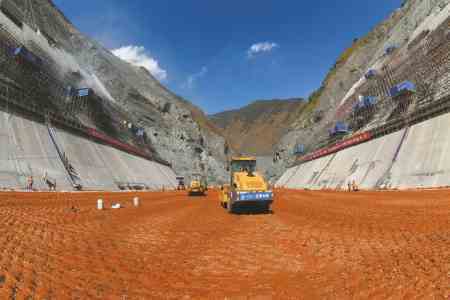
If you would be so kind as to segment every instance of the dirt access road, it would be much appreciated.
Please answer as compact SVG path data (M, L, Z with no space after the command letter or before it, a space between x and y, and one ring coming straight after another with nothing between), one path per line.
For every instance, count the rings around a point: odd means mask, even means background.
M0 193L0 299L213 299L350 299L354 298L387 299L448 299L450 295L450 191L332 193L283 191L277 191L274 214L252 215L230 215L219 206L217 192L209 192L208 197L188 198L185 193L176 192L139 194L142 206L136 210L131 204L134 193L101 194L91 193L68 194L44 193ZM119 210L96 211L96 199L100 196L109 204L119 200L126 207Z

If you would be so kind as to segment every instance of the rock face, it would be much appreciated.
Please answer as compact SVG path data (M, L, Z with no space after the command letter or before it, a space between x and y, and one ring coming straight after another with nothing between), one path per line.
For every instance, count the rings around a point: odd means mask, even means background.
M215 124L224 130L225 135L236 148L240 151L258 155L263 169L268 177L273 180L281 175L287 166L291 165L295 157L293 153L296 145L303 144L306 151L310 151L326 143L328 139L328 131L338 121L337 110L345 96L350 94L356 83L364 76L365 72L383 56L386 47L394 45L400 47L412 40L415 33L427 17L439 14L448 4L449 0L410 0L403 2L402 6L391 14L387 19L379 24L363 38L355 39L350 47L343 52L324 80L321 86L307 99L307 103L302 102L296 106L295 101L278 101L256 102L244 108L217 114L209 117ZM282 160L275 162L269 158L275 153L280 153Z
M256 102L242 109L217 114L210 117L217 126L223 129L227 138L241 151L259 155L261 167L272 181L280 176L287 167L293 163L295 157L293 153L296 145L303 144L307 152L319 147L328 141L328 131L340 119L337 115L337 110L344 98L349 95L357 82L364 76L365 72L377 62L383 55L386 48L393 45L401 47L415 38L415 35L427 18L432 18L448 8L449 0L407 0L401 6L363 38L355 39L350 47L343 52L324 80L321 86L308 98L307 104L303 103L296 108L292 108L293 103L289 101L285 102L281 101ZM274 153L279 153L282 159L274 163L270 156ZM271 114L268 118L266 113Z
M244 154L249 154L257 157L257 169L273 182L277 175L282 173L285 167L281 161L274 160L276 152L275 149L281 138L289 132L291 124L294 123L296 118L303 115L310 107L304 99L300 98L295 99L277 100L258 100L240 109L233 110L220 113L210 116L210 120L223 131L224 135L236 152ZM280 155L287 156L286 154L280 152Z
M132 65L119 59L101 45L85 36L74 27L55 6L50 0L34 0L31 9L25 1L13 1L18 8L24 12L26 22L33 30L22 33L24 40L31 36L38 35L45 38L54 45L50 48L47 44L41 43L40 48L59 65L61 79L77 74L77 83L93 88L97 94L109 100L114 106L119 108L127 118L137 125L144 128L154 150L165 160L171 163L177 174L188 177L193 172L208 170L210 182L221 182L226 179L224 165L226 160L225 153L225 140L218 129L206 118L202 111L164 87L146 70ZM113 122L122 122L117 118L113 118Z
M320 87L309 99L310 108L301 112L290 126L289 132L283 136L275 149L284 155L282 160L284 167L292 164L294 157L291 153L296 144L304 144L307 150L312 150L328 139L328 131L338 119L336 112L342 100L355 84L362 78L364 74L383 54L386 48L391 45L402 46L410 41L414 32L428 16L437 14L448 7L449 0L428 0L424 1L414 0L404 1L401 7L391 14L388 19L379 24L366 36L357 40L344 52L330 71ZM282 171L285 167L277 169ZM277 172L276 176L282 174Z
M170 163L178 174L189 177L192 172L207 172L211 183L225 182L227 178L225 168L227 147L226 136L230 141L230 145L238 151L258 155L267 174L273 179L279 176L294 160L292 153L296 144L304 144L307 150L312 150L327 140L328 130L339 119L335 113L341 102L363 75L382 55L387 46L396 45L400 47L409 41L416 30L427 17L443 10L450 0L408 0L366 36L356 40L343 53L324 80L321 87L310 96L307 103L297 99L282 101L258 101L238 111L225 112L211 117L212 123L202 111L164 87L146 70L124 62L96 42L83 35L71 24L50 0L0 0L2 4L7 3L17 17L22 18L26 26L13 32L20 43L35 45L34 50L55 63L59 79L69 84L91 88L119 112L110 116L111 122L117 125L125 118L144 129L149 141L151 150ZM274 162L270 159L277 151L281 156L281 160Z
M280 187L314 189L343 189L354 186L363 189L402 189L447 187L449 183L449 169L448 150L449 132L444 124L449 123L450 91L450 5L447 1L435 6L425 18L419 19L412 28L408 35L394 47L388 47L381 56L376 55L374 63L369 65L370 71L353 86L334 110L335 120L345 121L349 126L350 132L331 137L330 145L300 158L299 164L288 169L275 185ZM423 16L422 11L418 10L424 2L416 3L418 7L410 6L414 2L407 2L404 7L408 14L402 17L410 20L412 11L414 17ZM404 36L405 32L399 32L397 36Z
M238 152L259 156L272 156L274 147L279 141L282 136L287 133L288 127L294 120L294 119L306 106L306 101L298 97L297 99L277 100L262 100L256 101L240 109L227 111L210 116L210 120L218 127L222 129L225 136Z

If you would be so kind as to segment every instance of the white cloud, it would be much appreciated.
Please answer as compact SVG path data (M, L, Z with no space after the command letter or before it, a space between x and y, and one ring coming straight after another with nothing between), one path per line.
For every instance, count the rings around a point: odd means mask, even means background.
M158 61L149 55L146 50L144 46L138 46L131 45L127 46L112 50L112 53L123 60L128 62L136 66L142 67L146 68L149 72L159 80L163 80L167 79L167 71L161 68Z
M268 52L270 52L279 47L280 46L276 43L270 42L260 42L262 43L257 43L252 45L247 52L249 58L250 58L259 53Z
M191 89L194 87L196 81L207 74L208 70L208 68L206 67L202 67L200 71L188 77L185 83L183 83L182 88L186 88Z

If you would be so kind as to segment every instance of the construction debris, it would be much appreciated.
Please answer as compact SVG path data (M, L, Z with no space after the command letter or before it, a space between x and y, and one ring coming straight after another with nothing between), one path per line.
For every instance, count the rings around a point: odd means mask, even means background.
M114 203L116 204L112 204L111 208L114 209L118 209L122 208L121 204L119 203Z

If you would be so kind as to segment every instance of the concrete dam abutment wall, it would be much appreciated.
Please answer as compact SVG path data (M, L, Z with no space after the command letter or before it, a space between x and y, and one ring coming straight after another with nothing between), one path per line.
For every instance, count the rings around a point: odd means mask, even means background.
M145 129L119 106L96 76L86 71L73 55L66 51L64 46L40 29L22 14L23 5L14 1L0 1L1 6L0 19L0 189L24 189L27 185L27 179L33 175L35 189L48 190L49 183L56 182L56 190L70 190L74 189L93 190L145 189L149 190L172 189L177 187L176 176L169 163L162 160L156 152L150 140L146 138ZM127 127L118 123L126 121Z
M346 189L349 183L355 182L361 189L401 189L450 187L450 181L450 133L448 129L450 122L450 9L449 3L443 3L425 19L404 42L394 46L388 43L380 50L381 56L376 55L368 70L361 74L361 78L350 88L328 120L329 134L318 141L317 146L312 146L310 152L295 153L295 165L288 169L276 183L277 187L316 189Z
M450 132L447 128L450 123L450 112L426 121L390 134L318 159L310 161L288 169L275 185L279 187L291 188L326 189L344 189L349 182L355 181L362 189L375 189L382 188L397 189L420 188L433 188L450 186Z
M134 186L147 189L156 190L165 188L172 189L176 187L176 176L172 169L165 165L145 159L93 141L68 132L59 128L51 127L37 121L7 112L0 111L0 188L23 189L26 185L27 177L33 176L35 189L45 190L49 188L42 179L45 173L56 182L58 190L72 190L75 182L80 184L84 190L117 190Z

